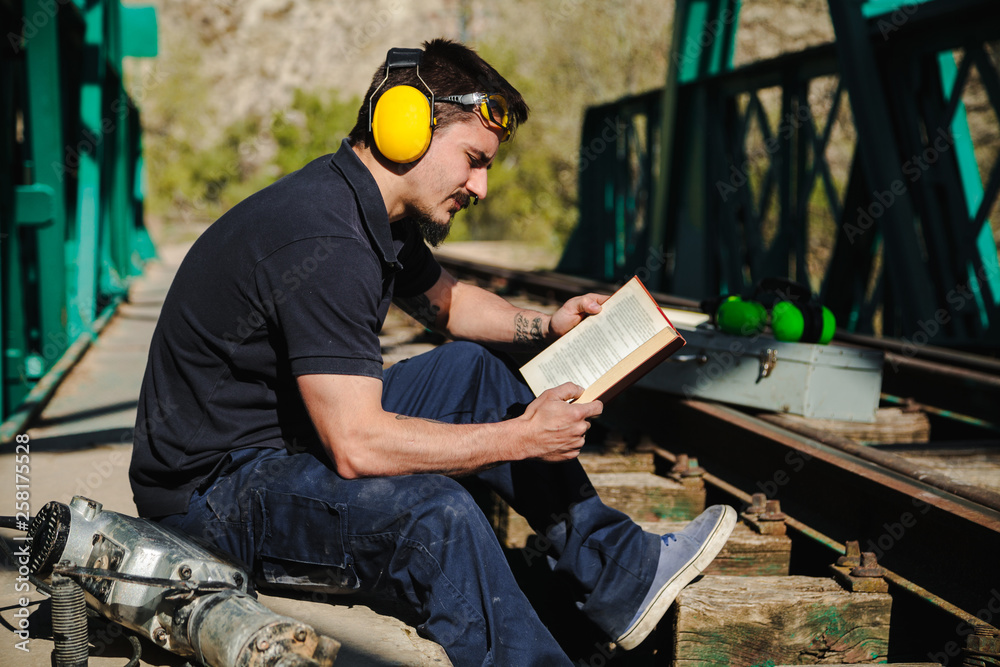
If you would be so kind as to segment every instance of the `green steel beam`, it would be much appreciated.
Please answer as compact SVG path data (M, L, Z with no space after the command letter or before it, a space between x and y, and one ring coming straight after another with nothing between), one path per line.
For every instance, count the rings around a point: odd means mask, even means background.
M1000 75L981 45L1000 38L996 10L985 0L926 0L918 2L839 0L829 7L838 41L745 66L734 72L729 67L739 3L707 0L681 0L677 6L667 84L647 117L660 116L659 168L644 174L654 204L648 232L640 232L634 204L642 194L629 190L635 181L622 177L625 157L607 151L580 173L580 224L560 261L560 270L582 267L582 275L618 280L626 270L641 270L644 251L665 268L646 281L657 290L700 299L719 291L741 291L767 275L787 275L816 288L807 260L811 199L820 187L838 228L833 254L820 290L846 326L870 333L881 312L884 334L919 341L931 326L935 344L983 347L1000 343L1000 264L986 213L1000 193L1000 159L992 167L985 185L980 180L961 97L971 66L976 67L994 111L1000 113ZM842 93L850 100L858 137L846 191L835 181L824 155ZM598 137L606 121L628 128L638 96L587 110L583 149ZM833 105L819 128L808 98L813 80L840 74ZM768 214L778 221L777 235L768 247L761 238L769 200L780 206ZM765 151L748 156L748 124L759 124ZM781 88L781 107L764 109L758 101L759 90ZM955 307L950 297L967 287L974 294ZM962 65L957 70L951 53L964 49ZM954 150L938 147L940 128ZM919 157L928 161L914 178L913 167ZM617 141L617 149L629 151L630 141Z
M2 0L0 15L7 38L0 68L0 120L3 136L0 145L0 335L2 346L0 361L0 413L7 418L29 396L54 389L54 370L75 341L92 335L97 310L118 302L130 277L140 272L143 261L156 254L142 223L141 126L122 84L122 57L153 55L156 51L155 11L148 7L123 9L119 0L21 1ZM45 21L22 18L46 16Z
M904 10L908 12L911 8L933 0L866 0L861 8L862 14L866 19L891 13Z
M62 118L63 77L60 65L60 27L64 19L64 10L61 6L51 20L34 24L35 34L25 40L25 56L27 79L27 113L25 128L34 170L32 182L52 189L55 217L52 224L35 230L34 266L28 277L37 288L37 321L32 322L24 361L29 377L39 377L68 345L62 336L66 315L66 263L63 249L66 236L66 184L60 168L63 164L65 147L62 123L54 120ZM24 0L24 16L50 15L52 4L43 0ZM55 354L41 356L45 349Z
M896 141L893 124L868 31L868 25L861 12L861 3L857 0L845 0L829 2L830 15L837 37L837 43L842 79L849 95L859 142L863 148L860 155L866 181L873 191L879 193L892 192L894 183L907 183L899 157L902 153ZM934 287L926 271L925 254L917 234L918 218L909 193L897 194L892 206L885 206L878 224L886 243L884 255L887 270L896 283L898 313L884 312L887 322L900 322L907 325L933 321L937 301ZM894 330L885 333L896 335Z
M16 127L19 96L17 92L22 73L18 56L21 50L21 40L6 43L9 49L0 44L0 414L4 414L7 403L8 366L8 353L7 317L4 307L6 300L2 287L6 284L5 277L9 270L10 249L14 241L13 232L15 224L14 186L21 181L15 176L19 169L15 165L16 135L8 129ZM17 29L21 23L19 9L20 3L0 4L0 33L7 34Z
M158 53L158 34L156 8L152 6L137 6L131 5L121 7L122 55L128 57L155 57Z
M731 70L741 4L740 0L678 0L675 12L666 87L662 91L661 109L659 183L653 194L650 241L651 252L663 253L670 240L667 232L675 233L676 261L671 288L679 294L703 294L710 283L709 275L714 268L694 259L707 257L707 234L701 223L708 218L704 210L706 193L697 191L700 178L706 168L708 128L706 114L710 102L701 89L695 90L686 110L680 111L678 107L679 85ZM670 192L688 191L687 203L699 209L671 211ZM663 289L663 275L661 271L650 278L650 288L657 290ZM681 134L677 117L682 112L688 124ZM675 230L668 230L668 220L675 217ZM690 162L679 169L680 155Z
M50 186L43 184L35 184L31 185L14 186L14 223L20 226L32 226L39 227L51 224L56 220L56 199L54 190Z
M977 213L984 200L984 191L974 150L964 104L959 98L950 127L960 178L969 212L969 224L974 224ZM992 230L988 220L984 220L979 229L971 231L976 240L977 258L985 269L986 280L993 298L992 306L1000 305L1000 265L998 265L997 248L993 238ZM958 77L958 70L951 52L945 52L938 55L944 100L952 99ZM964 268L970 285L974 286L980 300L982 299L976 267L968 261ZM984 308L980 307L981 318L984 329L990 325ZM972 56L967 52L966 59Z
M106 2L90 0L84 12L85 27L82 81L80 87L80 103L79 114L82 134L77 167L78 206L75 224L75 245L69 250L75 256L76 272L67 286L73 305L70 321L70 329L79 332L88 330L97 313L98 282L99 238L105 212L102 196L102 180L101 165L107 139L107 129L103 116L103 95L105 78L107 74L107 52L105 27L107 7Z

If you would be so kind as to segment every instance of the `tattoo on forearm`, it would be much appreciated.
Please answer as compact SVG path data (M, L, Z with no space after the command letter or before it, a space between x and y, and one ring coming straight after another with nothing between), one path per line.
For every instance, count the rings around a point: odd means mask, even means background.
M396 414L395 417L398 420L419 420L431 423L440 424L446 423L436 420L427 418L417 417L410 416L401 414Z
M420 323L429 328L434 328L437 323L437 318L440 311L440 307L431 302L429 298L423 293L414 297L406 298L398 298L394 300L396 304Z
M515 330L514 343L524 345L540 347L543 341L542 322L542 317L536 317L530 320L524 313L520 312L515 317Z

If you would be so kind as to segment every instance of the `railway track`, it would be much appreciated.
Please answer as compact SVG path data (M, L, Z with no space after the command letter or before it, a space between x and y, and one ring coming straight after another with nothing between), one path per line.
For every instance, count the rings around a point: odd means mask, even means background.
M588 459L592 472L606 470L602 461L649 457L647 474L701 490L703 502L727 502L746 512L746 524L761 530L760 514L777 515L790 545L787 570L761 584L755 576L737 580L707 576L686 594L694 596L688 606L698 610L718 587L762 586L724 595L721 599L754 598L806 577L832 581L834 562L846 553L849 541L878 558L862 571L875 571L891 607L886 627L876 632L860 625L842 636L832 627L814 631L802 650L796 649L796 631L787 636L792 611L770 611L771 622L750 633L740 606L717 608L718 634L699 629L682 596L672 611L672 628L660 628L661 642L643 654L616 654L584 640L575 657L582 664L795 664L869 662L1000 665L1000 431L996 407L1000 406L1000 361L930 347L843 334L834 343L876 349L884 354L882 406L900 406L927 417L932 436L925 442L879 446L860 443L807 420L793 423L777 414L634 388L609 404L594 433L594 448L608 450L608 443L618 443L611 459L592 453ZM616 286L551 273L518 271L440 255L438 260L459 278L479 283L507 296L552 308L570 296L589 291L610 293ZM978 459L995 488L965 481L926 463L940 454ZM498 529L517 561L538 552L538 536L516 537L517 519L492 506ZM637 495L657 499L651 518L685 519L668 498L647 489ZM696 302L654 293L661 305L695 310ZM636 495L632 492L594 482L602 496ZM792 607L807 608L814 592L792 594ZM614 475L637 474L628 463ZM858 591L875 584L852 581ZM881 650L865 653L859 647L882 646ZM884 646L869 636L886 634ZM768 500L781 502L777 507L758 505ZM841 588L853 585L841 575Z

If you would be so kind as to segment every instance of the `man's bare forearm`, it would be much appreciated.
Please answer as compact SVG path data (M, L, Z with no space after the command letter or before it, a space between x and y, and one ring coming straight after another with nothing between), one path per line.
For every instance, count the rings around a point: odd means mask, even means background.
M517 307L499 296L487 291L475 288L459 292L452 304L452 321L458 337L488 344L501 349L518 350L539 349L544 346L549 327L550 316L542 312ZM461 311L462 317L455 317Z
M300 376L298 380L301 394L324 447L343 477L350 478L425 473L460 475L474 473L505 462L527 459L536 459L553 462L575 458L583 444L589 418L601 413L599 401L579 405L568 403L569 399L579 396L580 388L568 384L549 390L527 406L521 416L501 422L477 424L449 424L384 411L381 404L382 384L378 379L361 376L317 374Z
M342 435L345 439L337 443L328 443L327 448L340 473L348 478L413 474L442 474L456 476L472 474L525 456L517 448L519 424L510 423L472 424L448 424L434 420L397 414L383 413L387 419L370 420L366 428Z

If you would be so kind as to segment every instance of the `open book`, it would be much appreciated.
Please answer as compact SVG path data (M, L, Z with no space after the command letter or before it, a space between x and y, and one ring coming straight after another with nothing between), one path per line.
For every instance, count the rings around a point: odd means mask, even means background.
M605 302L600 313L590 316L535 357L519 370L536 397L548 389L571 381L586 389L576 401L609 400L683 346L685 342L638 278L634 277Z

